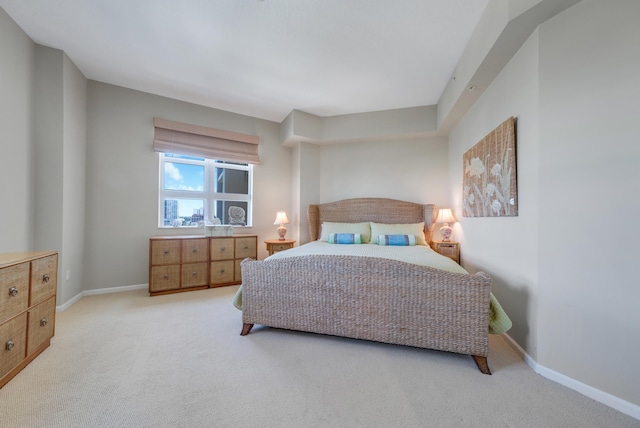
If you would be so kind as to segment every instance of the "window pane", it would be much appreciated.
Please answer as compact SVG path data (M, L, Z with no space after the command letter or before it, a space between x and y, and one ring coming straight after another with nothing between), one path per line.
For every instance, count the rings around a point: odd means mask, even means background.
M204 219L204 201L201 199L165 199L163 202L163 224L166 226L172 226L176 227L181 226L198 226Z
M246 226L247 222L246 214L248 205L248 202L230 201L224 201L219 200L215 201L217 217L221 220L221 224L228 225Z
M164 189L167 190L204 191L204 173L205 169L204 165L193 165L174 162L164 162Z
M215 191L219 193L224 193L249 194L249 175L248 171L225 168L215 168Z
M170 158L180 159L191 160L203 161L206 159L204 158L196 157L184 155L180 155L176 154L165 153L164 156Z

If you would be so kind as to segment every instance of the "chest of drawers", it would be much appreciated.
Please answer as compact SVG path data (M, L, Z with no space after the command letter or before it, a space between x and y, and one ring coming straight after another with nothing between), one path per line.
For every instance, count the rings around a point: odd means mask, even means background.
M29 252L19 253L0 254L0 388L4 385L29 363L50 345L50 341L54 334L58 255L54 252Z
M240 262L246 258L257 258L257 235L237 235L221 237L186 236L158 236L150 238L149 291L150 295L164 294L230 285L236 285L241 283Z

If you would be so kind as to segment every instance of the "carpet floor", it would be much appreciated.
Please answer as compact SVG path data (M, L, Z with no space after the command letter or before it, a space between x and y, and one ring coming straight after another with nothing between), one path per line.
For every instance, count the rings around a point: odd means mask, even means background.
M493 376L481 375L470 356L255 326L247 337L241 337L241 313L230 304L237 287L227 287L150 298L145 290L85 297L56 317L56 331L50 347L0 390L0 427L546 427L640 427L640 422L630 417L534 373L501 336L491 336L488 360Z

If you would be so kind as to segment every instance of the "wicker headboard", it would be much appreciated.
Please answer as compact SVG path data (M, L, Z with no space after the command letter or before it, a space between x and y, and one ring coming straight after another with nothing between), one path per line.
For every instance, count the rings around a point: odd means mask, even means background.
M434 204L420 204L404 201L382 198L356 198L316 205L308 205L308 216L310 240L314 241L318 239L322 222L340 222L351 223L368 221L389 224L414 223L425 222L425 237L427 244L431 242L437 212Z

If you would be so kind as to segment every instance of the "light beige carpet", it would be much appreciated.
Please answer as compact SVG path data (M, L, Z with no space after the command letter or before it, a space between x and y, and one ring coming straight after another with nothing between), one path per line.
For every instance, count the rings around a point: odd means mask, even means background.
M149 298L145 290L87 297L57 316L56 333L51 346L0 391L0 426L5 427L640 427L640 422L535 374L501 337L491 336L489 362L494 376L482 375L469 356L260 327L256 326L248 336L240 337L241 313L230 304L237 287L229 287Z

